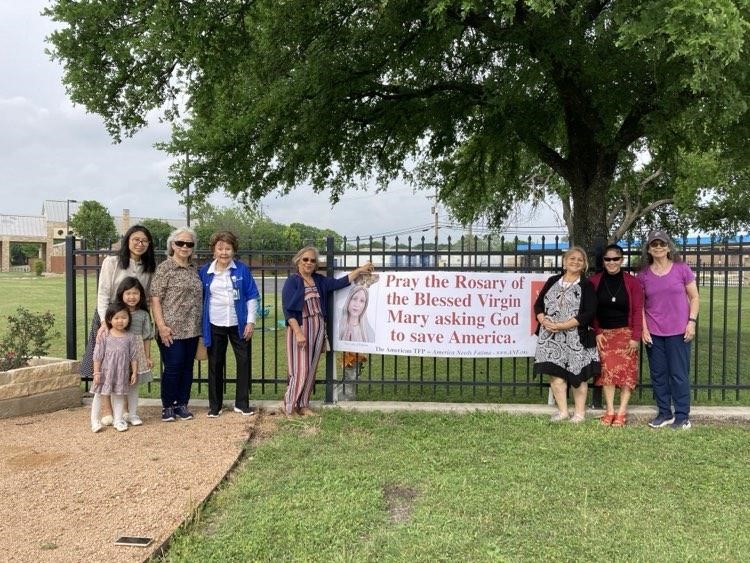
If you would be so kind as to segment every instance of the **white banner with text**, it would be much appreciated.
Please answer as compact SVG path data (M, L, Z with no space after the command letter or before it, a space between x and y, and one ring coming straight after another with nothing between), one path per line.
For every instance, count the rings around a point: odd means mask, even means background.
M335 292L333 324L333 350L366 353L424 356L465 357L510 357L533 356L536 344L533 303L547 278L547 274L472 272L409 271L405 272L385 271L361 276L351 286ZM345 272L337 272L336 277L344 276Z

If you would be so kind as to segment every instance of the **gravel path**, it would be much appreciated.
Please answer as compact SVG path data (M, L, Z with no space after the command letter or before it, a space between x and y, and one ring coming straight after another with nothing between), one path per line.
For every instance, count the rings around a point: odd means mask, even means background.
M253 431L256 416L249 418L231 412L214 419L206 418L206 408L194 408L195 420L162 424L159 409L152 407L139 409L145 425L120 433L110 427L97 434L91 433L87 406L54 413L0 420L0 560L5 561L88 561L133 562L142 561L158 548L195 509L222 479L237 460ZM123 535L152 537L155 541L147 548L114 546L115 539Z

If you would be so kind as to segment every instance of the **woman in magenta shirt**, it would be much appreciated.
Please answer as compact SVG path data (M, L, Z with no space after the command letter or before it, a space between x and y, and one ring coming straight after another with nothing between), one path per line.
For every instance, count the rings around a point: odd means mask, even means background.
M690 366L690 347L695 335L699 304L699 298L694 274L688 265L682 262L673 243L664 231L657 230L649 233L644 250L643 265L639 278L644 291L644 321L642 340L646 345L654 396L658 410L657 416L649 424L653 429L669 425L676 429L688 429L691 425L689 418L690 406L689 370Z

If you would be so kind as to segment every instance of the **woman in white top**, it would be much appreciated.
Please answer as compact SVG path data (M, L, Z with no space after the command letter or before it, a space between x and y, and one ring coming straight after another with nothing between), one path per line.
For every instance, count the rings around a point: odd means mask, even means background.
M243 262L233 259L239 246L236 236L228 231L221 231L211 235L210 244L215 260L199 269L199 274L203 287L202 336L207 349L209 366L208 376L209 404L209 417L217 417L221 412L223 404L224 373L226 364L227 342L231 343L236 358L236 389L234 411L248 417L256 413L249 405L249 342L254 330L259 293L250 270Z
M151 279L156 266L152 235L148 229L141 225L134 225L123 235L118 254L106 257L102 262L99 274L97 289L97 309L92 319L92 324L83 358L81 364L81 374L83 378L93 379L93 353L96 341L98 335L106 330L101 321L104 316L109 305L115 301L117 289L121 281L128 276L136 277L147 291L150 285ZM102 424L111 424L111 406L105 400L102 409Z

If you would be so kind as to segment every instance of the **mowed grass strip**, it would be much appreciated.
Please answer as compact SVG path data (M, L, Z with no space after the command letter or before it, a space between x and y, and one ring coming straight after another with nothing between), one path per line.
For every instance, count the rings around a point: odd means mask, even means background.
M595 419L579 426L569 424L551 425L546 418L497 414L354 413L330 409L320 417L280 420L274 435L253 448L227 484L213 496L194 523L176 536L163 560L168 561L505 561L549 560L616 561L742 561L750 551L750 454L748 428L737 426L698 426L690 431L652 430L642 424L622 429L601 427Z

